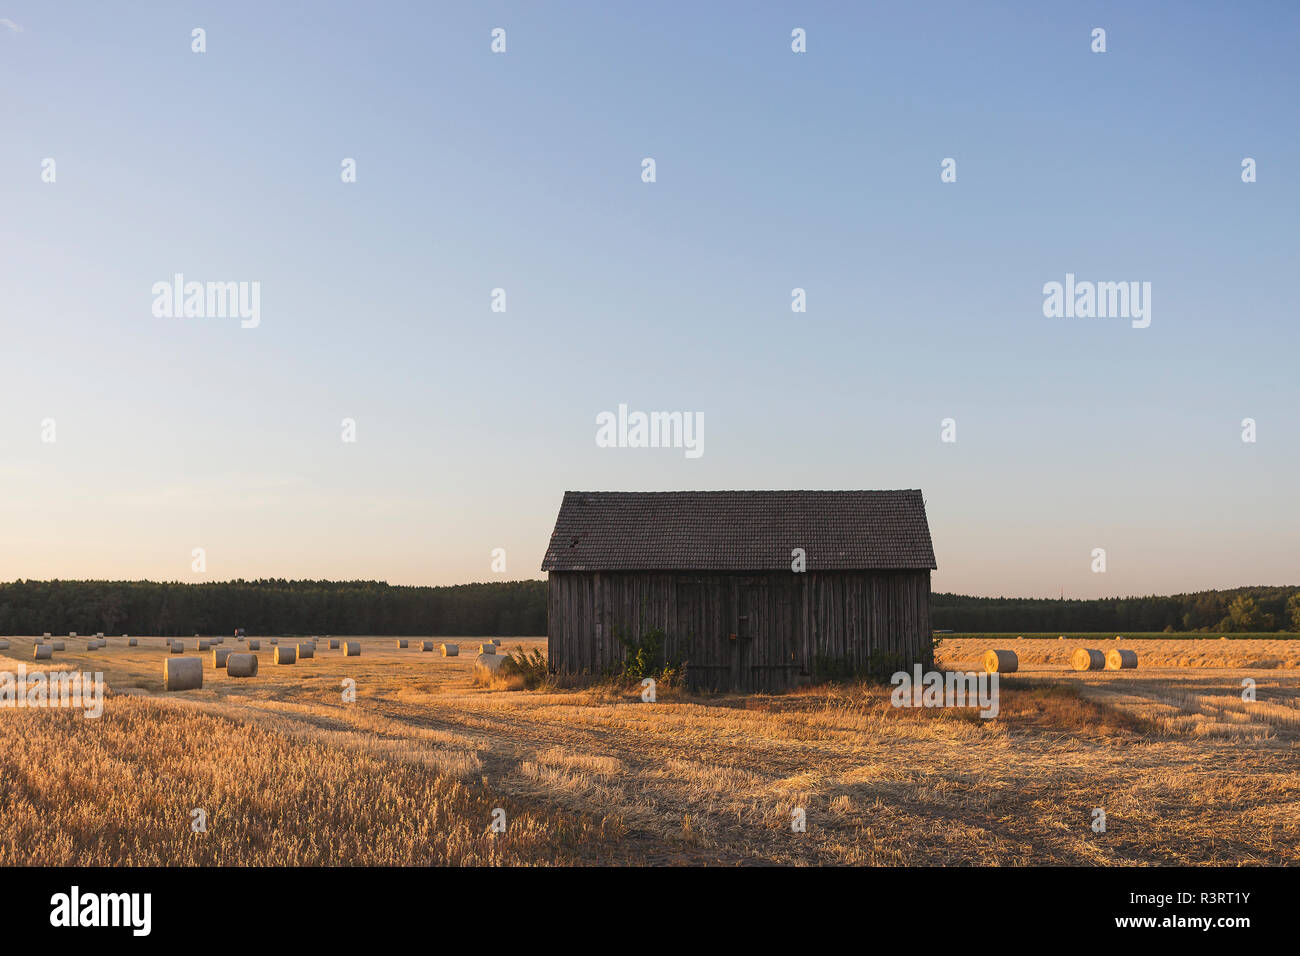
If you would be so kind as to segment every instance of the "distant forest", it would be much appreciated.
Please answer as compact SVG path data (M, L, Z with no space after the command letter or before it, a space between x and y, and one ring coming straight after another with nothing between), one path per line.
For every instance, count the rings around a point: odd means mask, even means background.
M936 592L931 597L932 627L962 632L1071 632L1227 632L1300 631L1300 587L1249 587L1218 591L1206 591L1177 595L1076 600L972 597Z
M546 634L546 582L537 580L438 587L407 587L372 581L331 582L266 579L202 584L92 581L22 581L0 584L0 634L89 633L148 635L228 634L243 626L249 635L333 634L338 635L527 636Z
M243 626L249 634L325 634L465 636L529 636L546 634L546 581L536 580L437 587L406 587L371 581L336 582L271 579L200 584L92 581L20 581L0 584L0 634L91 633L148 635L225 634ZM1081 600L970 597L943 593L932 594L932 624L937 629L980 632L1043 631L1223 632L1300 631L1300 587L1255 587L1177 595Z

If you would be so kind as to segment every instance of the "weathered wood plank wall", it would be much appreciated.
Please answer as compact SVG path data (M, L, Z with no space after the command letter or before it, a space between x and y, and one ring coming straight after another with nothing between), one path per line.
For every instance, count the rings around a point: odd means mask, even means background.
M929 570L885 572L729 573L667 572L551 572L548 593L548 651L552 671L565 675L603 675L625 657L619 634L635 641L645 631L659 626L665 631L667 657L686 661L688 678L694 686L747 691L785 689L810 676L819 657L863 668L872 654L893 654L906 664L929 661L931 642Z

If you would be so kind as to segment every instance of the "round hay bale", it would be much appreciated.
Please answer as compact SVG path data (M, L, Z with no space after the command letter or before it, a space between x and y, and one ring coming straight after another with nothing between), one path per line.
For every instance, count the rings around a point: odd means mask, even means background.
M258 670L258 658L256 654L248 653L231 653L226 660L226 669L229 677L256 677Z
M506 655L500 655L484 653L480 653L474 662L474 675L477 680L488 680L499 670L504 662L508 659Z
M1077 671L1100 670L1105 668L1106 662L1106 657L1100 649L1076 648L1071 657L1071 665Z
M346 656L361 656L361 646L359 642L343 642L343 648Z
M339 649L340 643L338 639L330 639L329 642L329 649Z
M55 651L65 651L65 642L61 640L56 641L51 641L49 646Z
M260 641L255 639L249 639L247 642L247 646L250 651L255 651L260 650Z
M34 645L34 660L47 660L52 658L53 650L52 646L47 644Z
M1138 665L1136 652L1129 649L1111 649L1106 656L1106 667L1110 670L1135 669Z
M10 642L6 640L0 640L0 650L8 650L10 647Z
M213 658L213 664L214 668L221 669L227 667L228 659L232 652L231 649L215 648L212 650Z
M274 646L278 645L278 638L271 638L269 642L271 644L270 645Z
M496 655L497 645L490 643L480 644L479 651L480 655Z
M399 639L397 642L397 648L402 649L408 648L409 644L408 640L403 639Z
M296 648L292 647L283 647L277 646L275 652L275 664L294 664L296 660Z
M48 638L52 637L51 632L44 632L43 635L44 638Z
M459 646L455 644L442 643L440 646L442 656L446 657L459 656Z
M431 652L434 647L434 642L430 641L422 641L421 644L421 650L424 652Z
M1018 670L1018 655L1012 650L990 649L986 653L983 660L984 668L987 673L1011 673Z
M128 638L128 646L133 647L138 646L138 640L135 638Z
M212 646L212 642L205 640L199 640L197 647L198 651L203 652L209 650Z
M87 651L93 651L99 648L99 642L95 640L87 641L86 648Z
M173 654L184 654L184 645L183 641L177 640L172 640L170 647L170 652Z
M201 659L196 657L174 659L165 659L163 668L165 690L174 691L202 688L203 680L203 669Z
M315 645L309 642L304 642L297 645L296 652L298 659L314 659L314 655Z
M70 638L76 638L78 633L74 631L70 631L68 634L69 639Z

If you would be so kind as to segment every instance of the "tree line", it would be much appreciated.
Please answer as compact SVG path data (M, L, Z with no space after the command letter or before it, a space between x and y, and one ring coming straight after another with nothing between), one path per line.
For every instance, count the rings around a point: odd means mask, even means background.
M1163 596L1123 597L1083 600L970 597L937 592L931 596L932 625L936 628L964 632L1090 632L1249 632L1300 631L1300 587L1249 587Z
M241 626L250 634L422 635L439 636L538 636L546 634L546 581L533 580L434 587L393 586L379 581L306 581L263 579L198 584L140 581L22 581L0 584L0 634L126 633L143 636L229 633ZM1174 595L1080 600L972 597L937 592L930 597L933 627L962 632L1211 632L1300 631L1300 587L1252 587Z
M379 581L303 581L264 579L197 584L142 581L22 581L0 584L0 634L96 633L150 636L199 634L210 635L231 634L236 627L244 627L249 635L335 634L340 635L530 636L546 634L546 581L535 580L436 587L393 586Z

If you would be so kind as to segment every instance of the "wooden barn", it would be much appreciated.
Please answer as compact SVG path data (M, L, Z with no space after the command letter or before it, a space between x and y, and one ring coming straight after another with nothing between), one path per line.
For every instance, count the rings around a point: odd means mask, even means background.
M663 629L667 659L686 662L688 681L695 687L748 691L786 689L819 674L855 672L884 661L906 666L931 661L930 573L936 565L921 491L566 492L542 567L548 574L548 651L551 670L558 675L602 675L625 659L624 639L636 640L649 629Z

